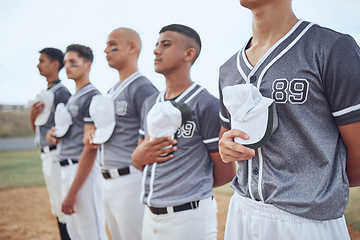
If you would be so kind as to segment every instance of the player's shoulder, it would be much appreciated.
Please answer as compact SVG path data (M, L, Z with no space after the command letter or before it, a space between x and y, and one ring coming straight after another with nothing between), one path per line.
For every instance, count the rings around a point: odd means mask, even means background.
M220 71L221 73L225 73L233 69L238 69L236 68L237 62L237 58L239 51L242 51L240 50L239 50L231 56L225 63L220 66Z
M354 43L355 43L354 39L348 34L342 33L333 29L327 27L321 26L317 24L313 24L306 35L310 42L317 44L332 46L333 45L344 44L348 44L349 42Z
M157 92L155 93L154 93L150 95L144 99L143 107L141 107L148 110L152 109L151 108L155 103L158 97L159 93Z
M205 88L203 88L200 93L196 96L196 100L195 101L198 106L202 109L215 108L219 108L219 100L213 95Z

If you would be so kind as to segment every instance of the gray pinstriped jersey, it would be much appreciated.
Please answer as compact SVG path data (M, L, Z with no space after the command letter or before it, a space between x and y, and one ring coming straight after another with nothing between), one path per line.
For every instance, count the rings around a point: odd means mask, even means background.
M89 110L89 106L91 102L93 96L100 94L100 93L92 84L88 84L79 90L72 96L71 96L66 105L66 107L71 114L73 123L61 141L60 159L73 159L77 160L79 159L84 146L82 140L83 136L84 124L94 124L90 117Z
M339 133L338 126L360 121L360 50L352 37L300 20L288 34L276 43L254 67L248 62L243 49L230 58L220 69L220 99L222 99L221 91L225 86L248 83L253 84L259 88L262 95L275 99L278 116L279 125L267 144L257 151L256 157L248 161L239 161L239 169L232 183L233 187L240 195L260 200L296 215L315 220L327 220L341 217L347 204L349 187L345 169L346 163L346 150ZM230 116L221 100L221 123L226 129L231 129Z
M219 112L219 101L205 89L195 83L174 101L184 102L188 104L193 110L192 120L181 126L176 133L178 142L178 150L174 152L174 157L169 161L145 166L143 174L143 181L142 198L144 203L150 206L159 207L174 206L183 204L187 202L203 199L212 196L213 178L213 163L208 153L214 152L218 152L218 135L220 127ZM156 94L145 101L142 111L142 124L143 134L147 134L146 121L147 114L155 103L159 95ZM164 101L164 92L160 92L161 99Z
M66 104L66 103L71 95L67 88L59 81L59 82L55 84L55 85L48 89L48 91L52 91L54 94L54 100L53 107L47 122L45 125L39 127L40 146L43 147L49 145L49 144L46 140L46 135L50 128L54 126L54 112L58 103L62 103Z
M116 120L115 130L109 140L103 145L104 155L103 163L106 168L123 168L131 165L131 155L137 145L139 136L141 108L146 98L158 92L157 90L149 80L138 72L136 72L123 82L118 83L108 92L116 94L114 102L115 106ZM117 94L118 90L122 90L119 88L124 88L121 92ZM124 85L131 81L126 87Z

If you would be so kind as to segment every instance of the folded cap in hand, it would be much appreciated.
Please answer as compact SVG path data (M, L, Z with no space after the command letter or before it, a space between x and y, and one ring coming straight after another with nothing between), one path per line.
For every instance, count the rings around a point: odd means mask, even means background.
M56 108L55 113L54 119L55 123L56 133L56 137L63 137L67 132L69 128L72 124L72 119L71 115L64 104L65 103L59 103Z
M251 84L239 84L241 85L228 86L223 89L223 101L231 116L231 129L238 129L244 132L249 136L248 140L237 138L233 139L237 142L245 146L255 149L262 146L270 139L271 135L277 127L277 119L274 99L263 97L256 87Z
M116 122L115 119L115 111L114 102L111 95L97 95L92 98L92 101L89 108L89 112L90 116L93 121L96 128L95 135L93 139L93 143L98 144L104 143L109 140L114 130Z
M36 102L40 102L44 104L43 112L39 114L36 118L34 122L35 126L41 126L46 124L49 118L53 106L54 98L54 94L52 91L44 90L39 94L37 95L35 100Z

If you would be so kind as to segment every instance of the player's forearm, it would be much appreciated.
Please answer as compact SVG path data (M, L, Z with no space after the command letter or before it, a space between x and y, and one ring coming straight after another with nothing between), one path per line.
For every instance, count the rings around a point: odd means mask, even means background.
M72 194L76 195L83 185L90 173L94 164L96 157L96 149L92 149L85 146L79 159L78 167L77 172L71 187L69 191L70 194Z
M346 170L349 182L350 187L356 187L360 186L360 150L358 154L354 153L348 151L347 156L347 162L350 163L356 162L359 164L347 164Z
M219 154L220 153L210 153L210 156L214 164L213 172L213 176L214 180L213 187L218 187L223 185L231 181L235 175L236 173L236 169L235 164L234 162L224 163L221 158Z

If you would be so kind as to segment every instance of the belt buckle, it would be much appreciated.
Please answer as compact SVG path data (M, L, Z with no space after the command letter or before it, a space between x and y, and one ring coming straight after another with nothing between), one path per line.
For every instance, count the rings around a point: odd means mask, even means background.
M101 169L102 174L105 179L107 179L111 178L111 174L110 174L109 170L105 169Z

